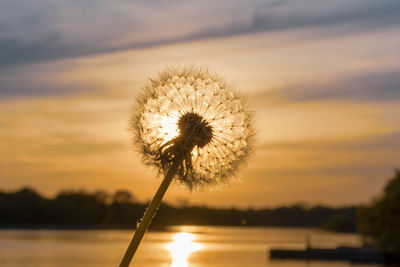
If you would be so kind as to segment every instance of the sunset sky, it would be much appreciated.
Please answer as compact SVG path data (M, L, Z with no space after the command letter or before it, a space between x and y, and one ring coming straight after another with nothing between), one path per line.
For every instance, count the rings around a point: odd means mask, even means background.
M380 193L396 167L400 167L400 0L340 0L328 1L314 0L192 1L130 0L100 1L0 0L0 190L14 190L28 185L48 197L64 189L106 190L111 193L118 189L130 190L140 201L150 200L161 181L152 170L141 164L140 156L131 149L128 122L132 105L150 76L168 66L191 64L204 65L221 74L232 83L235 90L248 96L249 106L256 113L257 145L249 164L231 185L212 192L190 192L176 185L169 188L165 200L175 204L187 199L190 203L222 207L271 207L296 203L342 205L365 203Z

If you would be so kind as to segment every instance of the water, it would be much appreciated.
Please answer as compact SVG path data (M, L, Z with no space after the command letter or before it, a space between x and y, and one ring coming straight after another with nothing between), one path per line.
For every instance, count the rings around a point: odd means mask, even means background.
M132 267L207 267L226 266L235 267L252 266L289 267L294 266L315 267L324 266L328 267L363 266L375 267L381 265L353 265L347 262L333 262L286 260L270 260L268 253L269 248L304 248L307 235L311 237L312 246L331 248L341 245L360 245L360 237L354 234L336 234L314 229L286 228L269 228L265 227L255 228L191 226L173 227L169 232L151 232L147 233L135 256ZM41 267L94 266L98 267L107 266L118 266L120 261L133 233L129 230L84 230L80 231L62 230L0 230L0 267L13 267L30 266Z

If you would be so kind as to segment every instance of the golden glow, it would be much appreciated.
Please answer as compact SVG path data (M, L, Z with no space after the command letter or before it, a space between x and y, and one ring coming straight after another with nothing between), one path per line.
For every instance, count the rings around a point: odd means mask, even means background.
M157 137L162 139L165 142L171 140L179 135L178 120L178 116L174 114L174 115L165 116L161 116L155 117L153 121L153 125L159 125L159 134Z
M188 267L188 259L191 254L196 251L201 250L204 246L200 244L192 241L195 239L195 235L190 233L182 232L174 235L173 238L173 242L167 244L166 248L170 251L172 259L171 267Z
M353 145L347 149L335 148L335 144L342 141L356 144L369 143L377 135L400 131L398 101L366 101L368 96L360 93L361 99L343 101L339 98L303 101L285 98L279 89L292 88L295 92L305 90L314 82L328 85L320 91L325 92L331 82L345 79L349 76L393 70L399 66L397 45L389 45L400 43L400 30L392 28L368 33L337 35L331 38L301 38L310 35L299 31L266 32L218 39L178 43L147 48L30 64L15 68L3 77L7 82L20 81L23 88L48 86L38 93L34 90L26 91L27 95L14 95L11 99L0 97L0 155L1 190L14 190L28 185L49 197L66 188L92 190L103 189L110 193L121 188L127 188L142 202L152 197L160 182L131 150L131 136L127 129L127 122L132 103L149 74L173 62L208 64L234 83L236 89L249 96L249 108L256 110L257 148L248 170L244 172L240 183L233 183L229 189L206 193L185 191L176 185L170 188L164 200L173 203L178 199L187 199L189 204L246 207L278 206L298 202L339 205L369 201L372 196L378 194L392 172L391 166L397 166L400 150L390 149L391 140L379 141L384 146L368 149ZM155 122L152 126L166 126L171 118L176 125L166 127L167 140L175 138L179 114L169 114L169 118L159 117L162 123ZM390 40L383 52L380 40ZM319 141L334 148L328 150ZM341 47L341 57L337 53L337 47ZM205 152L193 150L193 155ZM368 168L375 168L372 173Z
M224 79L209 71L204 68L185 66L187 67L167 68L152 80L152 85L146 87L143 94L139 97L135 108L136 112L131 115L130 129L134 137L133 143L140 152L145 163L156 167L160 172L165 172L171 159L163 155L165 150L165 155L173 154L178 141L169 142L176 133L176 121L180 127L186 125L185 121L186 114L194 114L202 124L206 125L209 133L203 137L193 136L192 142L185 145L192 150L194 146L200 147L199 153L191 155L184 153L182 157L185 167L179 166L182 177L178 179L181 184L191 189L196 188L206 188L220 184L226 184L229 178L233 176L245 162L250 153L254 134L251 113L247 110L245 98L234 93ZM157 156L161 153L162 157Z

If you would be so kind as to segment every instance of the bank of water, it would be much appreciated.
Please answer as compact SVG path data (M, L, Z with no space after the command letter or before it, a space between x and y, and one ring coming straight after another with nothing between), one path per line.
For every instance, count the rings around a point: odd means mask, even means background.
M219 227L197 226L180 226L171 228L168 232L149 232L145 237L135 256L133 267L210 267L229 266L234 267L253 266L286 267L297 266L327 267L364 266L374 267L381 266L376 264L360 265L353 265L348 262L332 262L289 260L271 260L267 251L271 248L305 248L307 238L313 247L332 248L343 245L354 246L361 246L361 238L355 234L345 234L328 232L317 229L257 227ZM129 230L0 230L0 266L7 267L28 266L43 267L92 266L100 267L117 266L134 231Z

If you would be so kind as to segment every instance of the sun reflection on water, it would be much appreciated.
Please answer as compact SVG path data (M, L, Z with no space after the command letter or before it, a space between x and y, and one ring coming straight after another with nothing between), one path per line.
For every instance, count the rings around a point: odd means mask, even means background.
M194 234L183 232L181 232L173 235L173 242L167 244L166 248L170 251L172 259L172 263L170 267L188 267L189 265L188 259L191 253L203 249L204 245L194 242L195 236Z

